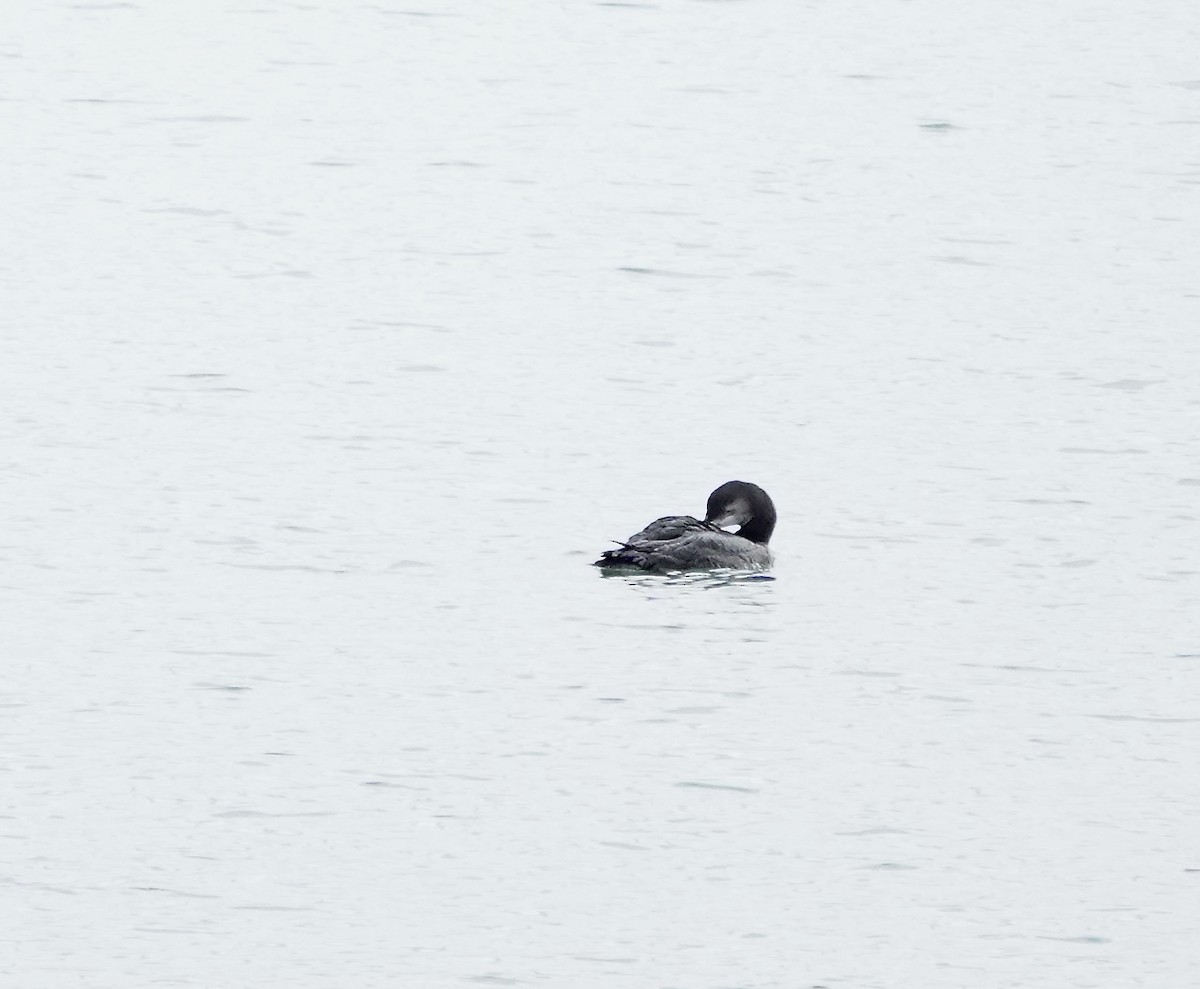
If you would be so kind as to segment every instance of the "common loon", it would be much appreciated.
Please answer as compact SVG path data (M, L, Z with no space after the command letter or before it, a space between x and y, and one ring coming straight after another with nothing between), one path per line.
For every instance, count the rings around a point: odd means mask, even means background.
M771 567L773 557L767 545L776 524L776 508L764 489L754 484L736 480L723 483L708 498L704 521L688 516L671 516L659 518L620 544L620 548L604 551L595 565L604 568L633 568L656 572L717 569L721 568L761 570ZM737 532L727 532L721 527L739 525Z

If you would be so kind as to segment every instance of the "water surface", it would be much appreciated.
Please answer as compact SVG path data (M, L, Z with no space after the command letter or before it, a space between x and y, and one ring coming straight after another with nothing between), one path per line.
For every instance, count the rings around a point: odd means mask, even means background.
M870 3L712 2L512 4L450 1L415 5L24 4L7 41L3 342L2 741L6 979L18 986L630 986L667 988L1191 986L1200 978L1193 919L1200 904L1197 511L1199 17L1191 5ZM780 508L774 581L604 577L588 563L658 514L700 512L710 489L735 476L764 485Z

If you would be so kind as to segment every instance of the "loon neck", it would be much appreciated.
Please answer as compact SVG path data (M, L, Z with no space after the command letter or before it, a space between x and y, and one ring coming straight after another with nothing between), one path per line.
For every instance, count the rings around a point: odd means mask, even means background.
M775 524L775 517L763 517L755 516L737 530L737 535L756 543L767 544L772 534Z

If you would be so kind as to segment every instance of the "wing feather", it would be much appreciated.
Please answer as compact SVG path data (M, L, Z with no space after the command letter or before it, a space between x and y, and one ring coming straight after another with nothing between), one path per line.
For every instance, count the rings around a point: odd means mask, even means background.
M712 524L689 516L668 516L656 520L620 544L620 548L606 551L596 563L603 567L632 567L655 571L726 568L751 569L763 568L770 565L770 553L765 547L727 532Z

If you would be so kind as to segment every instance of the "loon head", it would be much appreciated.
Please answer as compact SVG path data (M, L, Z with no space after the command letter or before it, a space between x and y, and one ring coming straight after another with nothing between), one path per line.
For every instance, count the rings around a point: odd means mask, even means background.
M737 535L755 542L766 544L772 535L776 522L776 511L772 500L762 488L752 483L737 480L724 483L711 493L708 499L705 521L720 527L738 525Z

